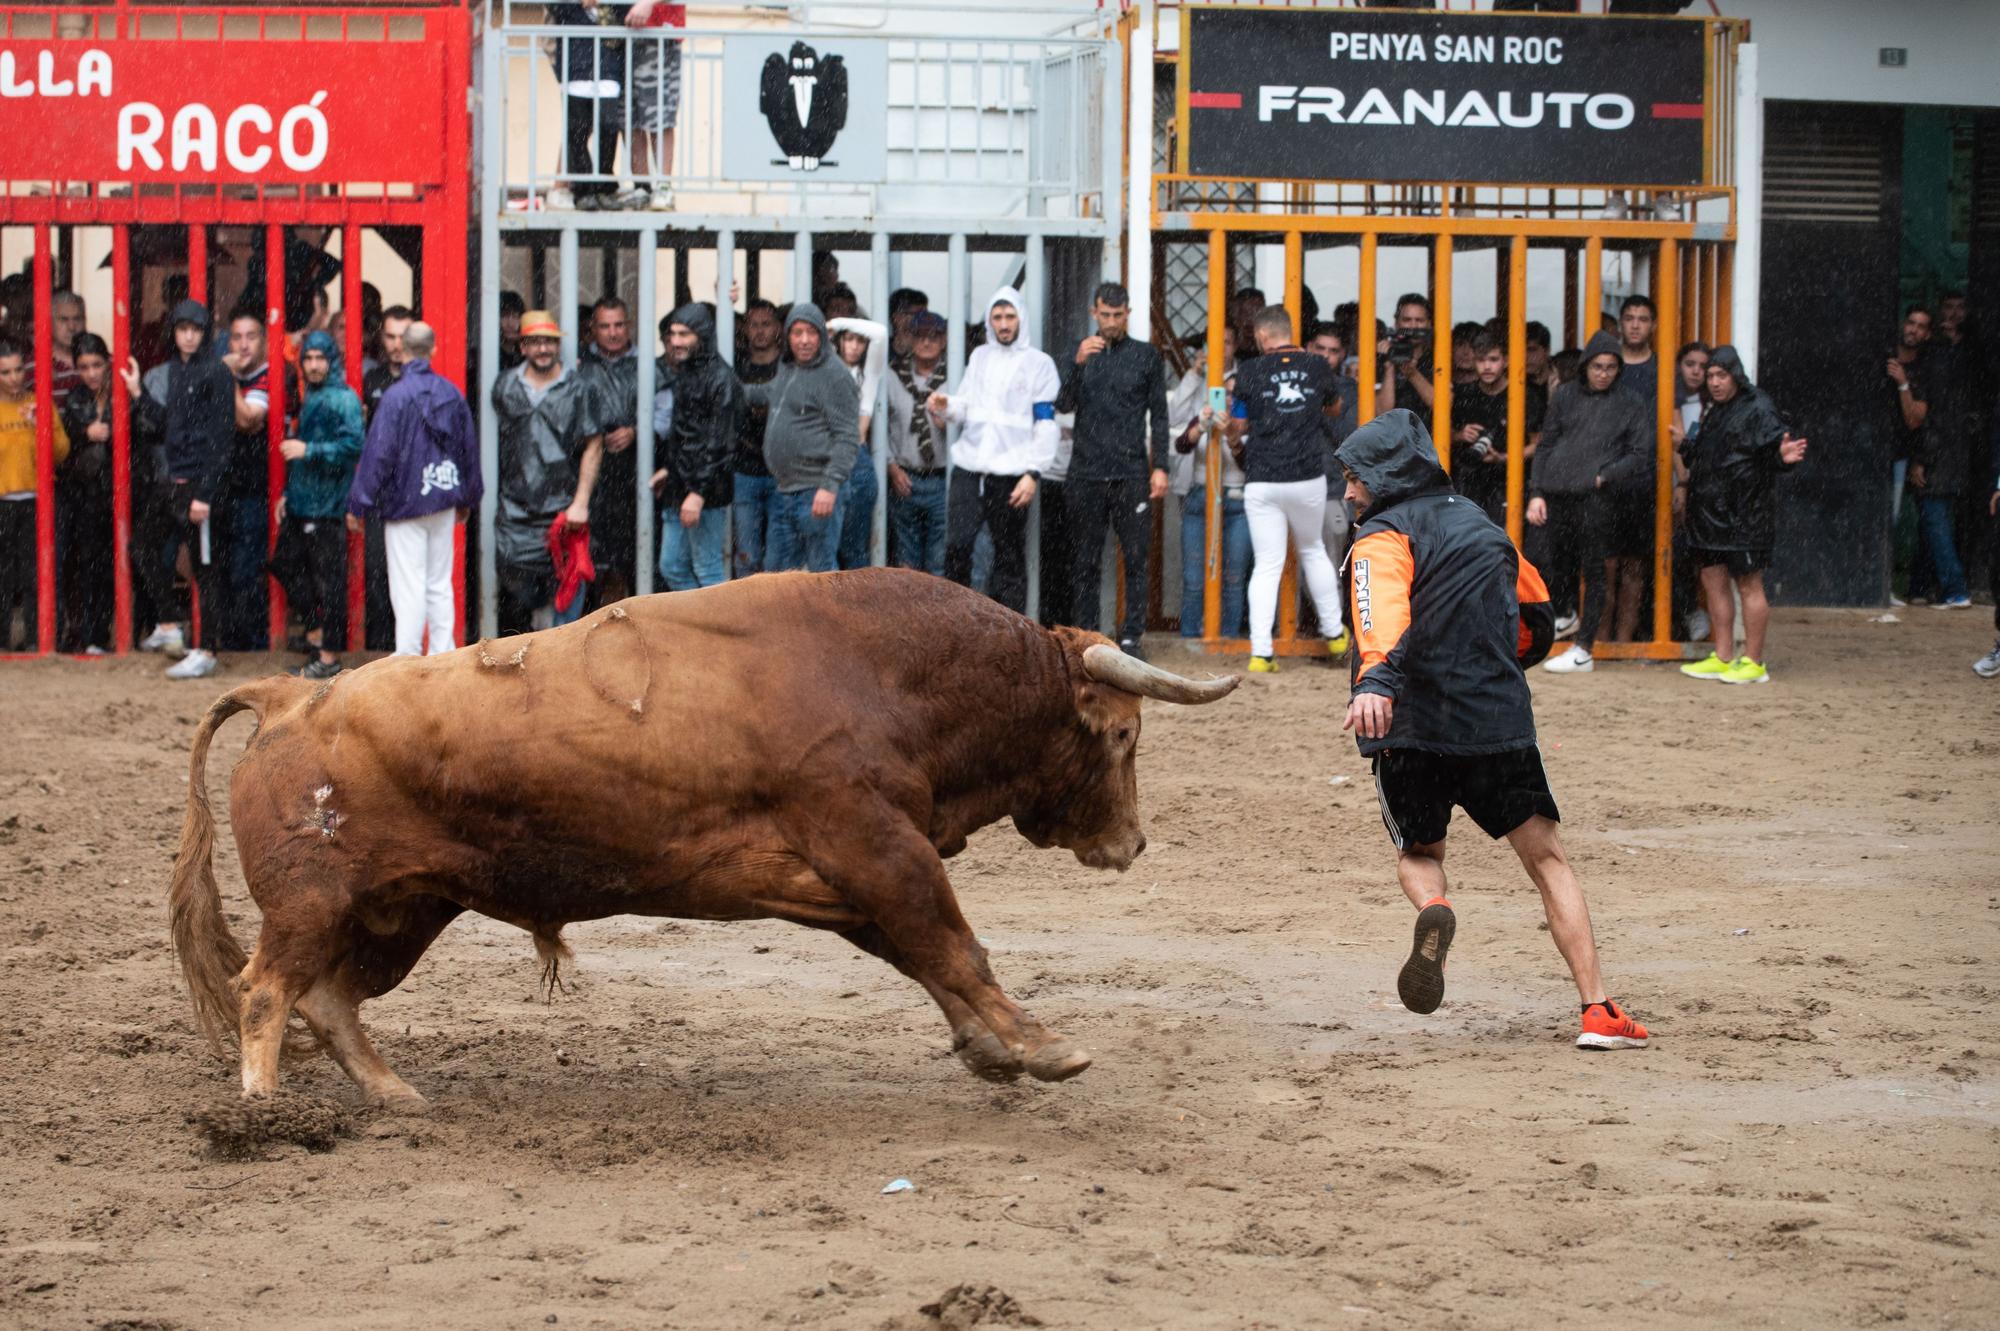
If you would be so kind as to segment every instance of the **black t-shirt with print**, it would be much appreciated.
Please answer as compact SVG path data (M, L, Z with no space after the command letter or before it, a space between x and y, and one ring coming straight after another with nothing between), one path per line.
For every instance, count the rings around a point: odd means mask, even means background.
M1325 444L1330 424L1323 411L1337 398L1336 375L1324 358L1294 347L1252 359L1239 366L1236 378L1236 416L1248 422L1244 467L1247 483L1290 483L1325 476Z

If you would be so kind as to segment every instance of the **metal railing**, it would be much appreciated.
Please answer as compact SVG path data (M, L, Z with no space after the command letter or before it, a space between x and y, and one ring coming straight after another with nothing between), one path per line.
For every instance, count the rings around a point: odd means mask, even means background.
M1118 191L1120 163L1106 151L1105 108L1117 113L1117 41L1092 3L966 6L918 27L917 11L881 8L881 25L835 21L855 6L814 4L807 22L782 22L795 11L776 5L727 16L690 12L687 27L563 26L509 0L494 0L482 43L483 111L504 126L499 159L481 165L498 172L501 209L540 212L586 196L599 208L621 188L671 188L678 212L791 216L830 208L835 214L1078 218L1104 215L1106 193ZM724 71L728 41L747 36L837 43L844 49L879 47L886 86L850 86L850 115L880 115L886 159L879 179L842 181L803 173L782 181L732 178L723 135L761 131L759 105L725 102ZM655 137L642 172L633 172L632 136L646 129L644 107L679 92L671 159L662 162ZM580 85L594 85L597 96L572 96Z

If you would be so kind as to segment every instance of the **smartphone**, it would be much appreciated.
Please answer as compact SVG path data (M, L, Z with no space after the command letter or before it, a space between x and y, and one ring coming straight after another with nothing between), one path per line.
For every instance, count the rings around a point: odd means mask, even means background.
M1213 386L1208 391L1208 406L1218 416L1226 415L1228 408L1228 398L1227 389L1221 386Z

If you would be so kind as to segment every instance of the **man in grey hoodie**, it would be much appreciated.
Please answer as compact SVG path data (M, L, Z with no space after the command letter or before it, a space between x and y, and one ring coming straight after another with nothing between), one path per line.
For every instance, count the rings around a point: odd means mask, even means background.
M854 377L826 343L826 323L820 309L810 302L794 305L784 330L789 359L769 383L744 385L746 403L768 408L763 454L777 488L767 538L765 572L802 568L819 573L836 568L840 527L837 510L841 488L854 468L859 449L860 396Z
M1584 673L1594 669L1592 654L1610 580L1618 574L1621 550L1629 549L1637 534L1620 530L1625 496L1649 493L1654 474L1654 430L1642 397L1618 386L1623 363L1617 338L1600 331L1587 343L1578 381L1562 386L1552 398L1529 473L1526 522L1547 532L1544 562L1556 606L1572 604L1579 575L1584 583L1583 602L1572 648L1544 662L1543 669L1557 673Z

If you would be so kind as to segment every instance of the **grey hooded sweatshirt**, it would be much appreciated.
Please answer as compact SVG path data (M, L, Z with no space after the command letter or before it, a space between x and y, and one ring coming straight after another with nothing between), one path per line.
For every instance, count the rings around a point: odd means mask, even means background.
M860 398L853 376L827 343L825 319L818 307L807 301L794 306L784 328L787 342L793 325L803 322L821 331L821 347L810 363L784 362L769 384L744 384L745 402L768 408L763 455L780 493L823 489L837 492L852 473L860 446L859 432Z

